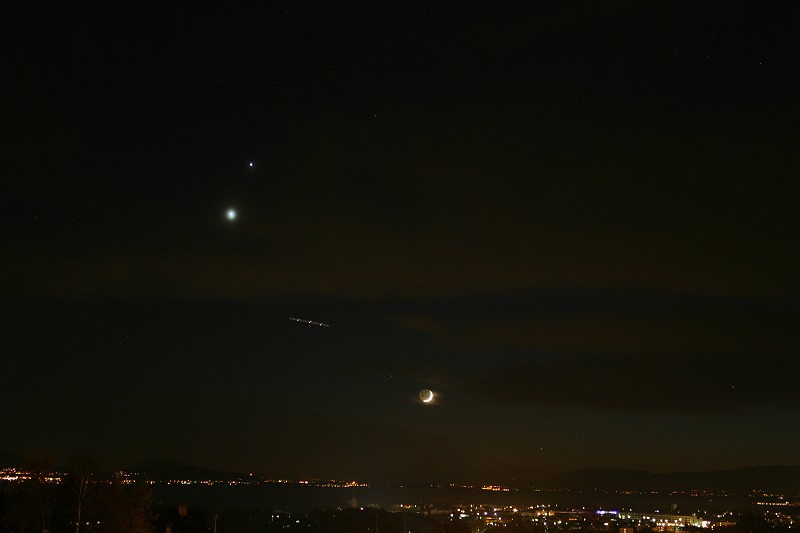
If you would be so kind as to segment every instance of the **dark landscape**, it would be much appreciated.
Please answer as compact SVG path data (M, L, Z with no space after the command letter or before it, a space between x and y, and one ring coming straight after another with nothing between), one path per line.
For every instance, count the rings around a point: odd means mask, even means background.
M111 473L95 468L87 485L90 498L84 512L125 531L173 530L202 532L216 526L225 531L268 531L292 528L307 531L376 531L395 531L402 522L407 531L475 531L504 524L522 531L548 531L548 527L558 530L608 531L609 519L616 529L634 525L639 530L676 529L675 525L651 523L648 514L663 520L690 521L733 532L760 530L790 530L800 514L800 466L766 466L715 472L690 472L659 474L627 470L589 469L566 473L542 480L535 486L467 486L455 484L417 483L401 484L327 480L272 480L249 474L215 471L196 466L166 464L131 467ZM3 478L0 487L0 521L12 532L26 522L14 513L25 508L51 523L54 512L76 498L70 488L88 472L73 459L71 466L55 468L50 472L30 470L31 458L0 451Z

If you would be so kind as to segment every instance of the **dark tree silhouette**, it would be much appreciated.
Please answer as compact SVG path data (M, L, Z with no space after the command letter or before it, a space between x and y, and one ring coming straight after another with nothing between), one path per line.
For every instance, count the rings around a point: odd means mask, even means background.
M47 482L45 478L53 472L55 464L54 456L48 452L35 451L28 454L21 462L21 469L30 474L30 479L14 484L9 492L7 508L4 518L4 524L10 531L27 532L35 532L50 531L52 527L53 517L57 504L57 487L53 483Z
M69 488L69 498L72 517L75 533L80 533L82 525L90 517L84 516L88 505L94 493L95 483L100 469L98 464L93 458L84 456L75 456L70 459L69 464L69 472L67 476L65 485Z

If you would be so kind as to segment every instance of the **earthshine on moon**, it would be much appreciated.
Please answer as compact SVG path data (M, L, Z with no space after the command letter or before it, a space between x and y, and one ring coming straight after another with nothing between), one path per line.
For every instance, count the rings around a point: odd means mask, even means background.
M434 394L431 390L427 389L424 389L420 391L419 396L420 400L424 403L429 403L433 400L434 396Z

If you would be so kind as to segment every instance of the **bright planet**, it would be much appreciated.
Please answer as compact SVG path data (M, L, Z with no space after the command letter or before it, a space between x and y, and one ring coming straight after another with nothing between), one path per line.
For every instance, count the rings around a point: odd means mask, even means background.
M427 389L424 389L420 391L419 396L420 400L424 403L429 403L433 400L434 396L434 394L431 390Z
M228 209L226 213L226 218L231 221L235 220L237 216L237 213L235 209Z

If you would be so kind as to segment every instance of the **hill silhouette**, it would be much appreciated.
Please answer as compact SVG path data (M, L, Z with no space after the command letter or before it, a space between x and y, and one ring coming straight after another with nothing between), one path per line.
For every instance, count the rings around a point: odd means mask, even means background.
M0 468L7 468L11 467L15 468L19 467L23 457L13 452L4 450L0 450Z
M641 470L593 468L577 470L553 476L541 482L538 487L546 489L601 490L619 491L630 490L662 491L667 490L681 491L696 490L718 492L746 493L759 490L781 493L785 495L800 495L800 465L782 466L776 465L748 467L719 471L657 473ZM136 473L141 478L156 481L182 480L199 481L217 481L224 482L261 479L243 473L214 470L194 465L177 464L169 459L150 463L138 463L125 468L129 472ZM0 468L19 468L23 457L14 452L0 449Z
M545 482L546 488L562 488L590 490L689 490L724 491L744 493L756 490L772 491L787 494L800 494L800 465L794 466L755 466L722 471L659 473L653 473L645 471L618 469L583 469L555 476Z
M141 464L124 469L131 472L139 474L142 478L154 481L185 480L196 481L235 481L239 480L250 479L248 475L240 473L220 471L205 468L193 465L167 464Z

